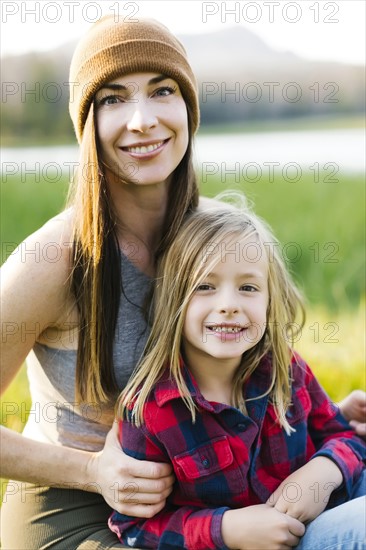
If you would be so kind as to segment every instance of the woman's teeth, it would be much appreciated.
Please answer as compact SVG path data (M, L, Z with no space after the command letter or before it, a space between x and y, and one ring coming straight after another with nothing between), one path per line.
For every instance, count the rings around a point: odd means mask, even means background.
M144 146L128 147L126 148L128 152L139 154L143 154L151 152L159 148L164 142L162 141L160 142L152 145Z

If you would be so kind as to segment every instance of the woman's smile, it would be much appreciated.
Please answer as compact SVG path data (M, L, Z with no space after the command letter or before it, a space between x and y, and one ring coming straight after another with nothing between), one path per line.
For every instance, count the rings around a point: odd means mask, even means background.
M138 158L142 160L146 159L147 160L156 156L162 151L168 142L169 142L170 138L166 138L168 139L158 141L154 141L140 142L132 145L120 147L122 151L130 154L134 158Z

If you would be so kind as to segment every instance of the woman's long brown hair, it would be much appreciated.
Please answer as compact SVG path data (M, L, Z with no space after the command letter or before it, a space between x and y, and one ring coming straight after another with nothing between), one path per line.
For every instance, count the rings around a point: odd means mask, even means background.
M85 127L81 145L79 166L71 186L67 205L72 207L74 217L73 240L73 251L70 280L71 290L76 302L79 318L79 327L75 392L77 402L105 402L115 398L119 391L114 373L113 354L113 346L123 282L121 271L121 261L116 232L116 221L98 153L94 108L92 104ZM192 151L191 112L187 104L189 139L187 151L172 177L174 184L170 186L166 216L164 221L161 241L155 253L156 261L171 244L187 213L198 205L198 189L192 161Z

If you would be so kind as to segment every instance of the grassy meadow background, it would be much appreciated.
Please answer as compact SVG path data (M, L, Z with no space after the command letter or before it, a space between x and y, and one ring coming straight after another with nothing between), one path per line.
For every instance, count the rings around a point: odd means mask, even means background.
M201 185L202 195L214 196L227 188L243 191L255 208L256 212L269 222L283 245L282 252L293 274L307 297L307 321L296 347L307 360L323 386L334 401L338 401L353 389L365 388L364 351L364 256L365 244L364 225L364 181L362 176L337 174L338 181L327 182L327 174L320 174L319 182L314 182L314 173L304 174L298 182L285 181L280 173L271 182L267 176L254 183L229 181L222 183L220 178L209 178ZM47 181L35 182L34 176L29 175L23 182L20 177L9 177L2 179L0 199L1 211L1 257L2 263L17 244L63 208L69 182L63 179L54 183ZM2 398L0 423L21 432L28 412L31 408L25 365L24 364ZM9 405L15 410L13 415L5 415ZM0 499L5 488L6 480L1 481Z

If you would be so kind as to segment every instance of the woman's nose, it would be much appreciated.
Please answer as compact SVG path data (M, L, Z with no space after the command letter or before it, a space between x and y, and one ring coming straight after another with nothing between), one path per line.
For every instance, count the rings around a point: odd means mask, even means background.
M153 128L157 125L157 118L155 114L151 108L142 101L138 101L138 102L131 105L132 111L129 120L127 124L127 129L132 132L137 132L144 133Z

